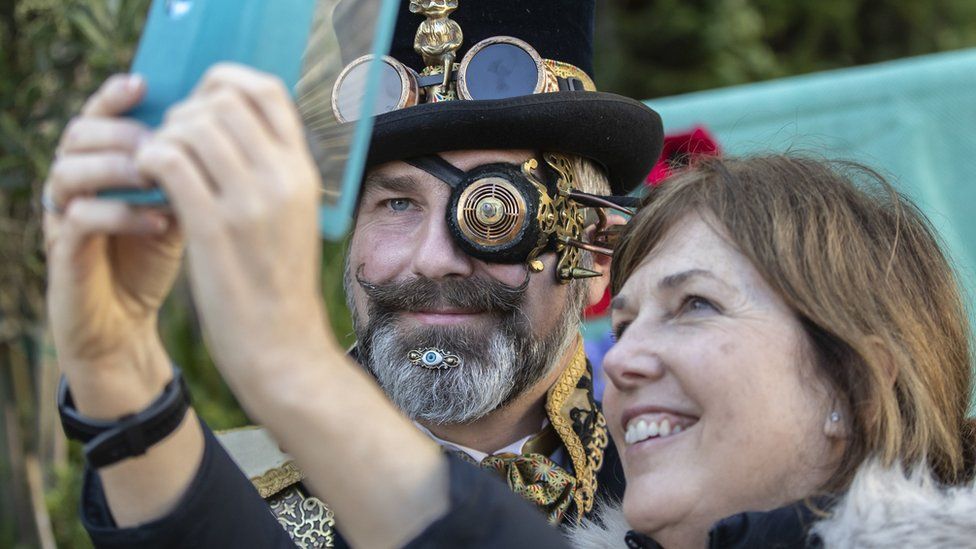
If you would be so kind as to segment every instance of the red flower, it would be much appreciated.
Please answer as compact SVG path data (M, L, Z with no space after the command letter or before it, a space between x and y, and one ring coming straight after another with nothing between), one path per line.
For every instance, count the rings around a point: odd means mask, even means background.
M720 155L721 151L718 142L707 129L702 126L698 126L687 132L665 136L661 156L646 179L646 185L657 185L668 177L676 170L688 165L692 158L699 155ZM609 307L611 296L608 288L600 302L586 309L584 313L586 319L598 318L605 315Z
M650 185L656 185L672 174L674 170L686 166L694 156L701 155L717 156L721 154L720 148L717 141L706 128L699 126L685 133L669 135L665 137L661 156L645 181Z

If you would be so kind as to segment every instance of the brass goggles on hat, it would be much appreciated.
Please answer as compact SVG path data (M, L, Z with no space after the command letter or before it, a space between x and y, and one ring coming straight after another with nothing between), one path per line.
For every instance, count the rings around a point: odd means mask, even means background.
M570 64L544 59L526 42L512 37L501 36L485 39L473 46L458 65L449 65L450 75L446 78L443 66L429 66L420 74L391 57L383 55L378 96L373 113L377 115L425 103L455 100L487 100L561 91L595 91L595 85L586 73ZM333 88L332 105L335 118L342 123L358 120L362 109L363 94L372 55L367 55L352 61L340 74Z
M569 158L559 153L543 153L544 167L533 157L519 166L506 163L485 164L464 172L439 156L414 157L404 161L443 181L453 189L446 215L449 229L457 245L467 254L485 261L497 263L527 263L531 272L541 272L545 267L538 257L545 252L555 252L557 256L555 271L557 280L564 283L574 279L594 277L600 274L580 266L583 251L611 255L615 232L608 224L603 208L614 209L633 216L629 207L636 206L638 199L633 197L599 196L578 191ZM585 208L594 208L597 227L593 243L584 242L584 228L590 224L584 212Z

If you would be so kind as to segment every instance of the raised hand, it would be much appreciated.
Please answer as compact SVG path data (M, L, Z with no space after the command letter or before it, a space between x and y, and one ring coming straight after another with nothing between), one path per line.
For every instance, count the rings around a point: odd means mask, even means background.
M226 381L253 418L265 425L301 467L312 490L328 499L352 544L367 547L401 546L447 510L447 467L440 450L393 407L370 376L346 356L331 334L318 285L321 249L317 229L319 177L308 150L296 108L282 84L274 78L240 66L222 65L211 70L190 99L171 110L160 132L139 151L139 169L160 182L169 197L187 240L189 274L211 352ZM396 455L381 451L389 446L399 449ZM370 425L368 436L363 436L362 425ZM404 498L388 497L392 490Z
M138 411L154 399L170 376L170 365L157 336L156 319L159 308L171 288L181 262L182 244L178 230L164 212L133 208L121 202L95 198L97 190L116 187L148 188L150 181L138 173L134 159L137 149L151 136L148 127L120 116L139 102L145 92L145 84L138 76L118 75L109 79L86 103L80 115L71 121L63 134L44 191L45 212L44 221L49 273L48 310L59 363L67 376L80 411L92 416L111 418Z
M239 66L219 65L209 71L190 99L170 110L161 129L139 152L138 167L164 187L187 239L190 277L198 310L202 314L209 350L233 388L240 365L277 362L283 366L301 353L317 353L332 341L318 287L321 255L317 226L319 175L309 153L297 111L285 87L276 78Z

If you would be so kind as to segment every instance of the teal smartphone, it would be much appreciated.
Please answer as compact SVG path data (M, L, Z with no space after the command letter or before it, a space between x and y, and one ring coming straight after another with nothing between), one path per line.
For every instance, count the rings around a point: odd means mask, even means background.
M303 59L317 4L316 0L154 0L131 70L147 79L147 96L129 115L153 127L158 125L169 106L187 97L200 79L211 66L220 62L236 62L276 75L292 90L300 77Z
M154 128L159 125L169 107L187 97L208 69L219 61L240 63L277 76L284 82L299 103L297 89L306 65L317 61L308 59L314 52L308 49L314 23L325 26L317 15L324 12L331 32L330 13L338 2L352 1L357 8L375 10L375 29L365 29L361 36L370 42L359 47L380 55L388 52L397 11L397 0L153 0L131 69L147 81L147 96L128 115ZM342 158L343 165L322 170L331 175L324 185L331 190L322 204L320 229L325 237L340 239L348 229L355 205L372 127L370 116L364 116L360 121L343 130L347 135L342 141L342 155L330 150L329 158ZM157 188L148 190L113 189L100 192L98 197L116 199L144 207L161 207L167 204L165 193ZM380 63L376 62L368 79L364 104L374 104L369 99L378 86ZM342 67L317 67L317 73L339 72ZM327 64L340 56L318 55ZM315 145L314 130L309 130L309 143Z
M153 127L158 127L170 106L186 98L203 75L213 65L220 62L237 62L278 75L292 91L301 73L302 61L313 19L317 0L153 0L131 69L144 78L147 84L146 97L127 115ZM166 205L166 195L157 188L148 190L115 189L98 192L99 197L123 200L134 205L149 207Z

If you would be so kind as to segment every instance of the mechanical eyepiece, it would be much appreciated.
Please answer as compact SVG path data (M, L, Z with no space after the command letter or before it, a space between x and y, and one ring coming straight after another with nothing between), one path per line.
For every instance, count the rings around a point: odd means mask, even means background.
M545 237L531 212L538 211L540 194L539 189L511 164L488 164L467 172L466 177L453 191L446 221L459 246L469 255L487 261L502 263L521 263L527 261L529 255Z
M456 243L466 253L481 260L497 263L527 263L533 272L542 271L541 263L535 259L549 250L557 253L556 277L561 282L597 276L596 272L579 267L583 251L611 255L612 251L602 246L583 242L584 216L582 212L585 207L612 208L630 213L626 208L617 205L621 197L601 197L576 191L569 158L561 154L545 153L545 167L540 170L537 159L529 159L520 167L505 163L486 164L467 171L460 170L439 156L413 158L406 161L445 182L453 189L445 219ZM606 216L598 209L601 229L605 228Z

